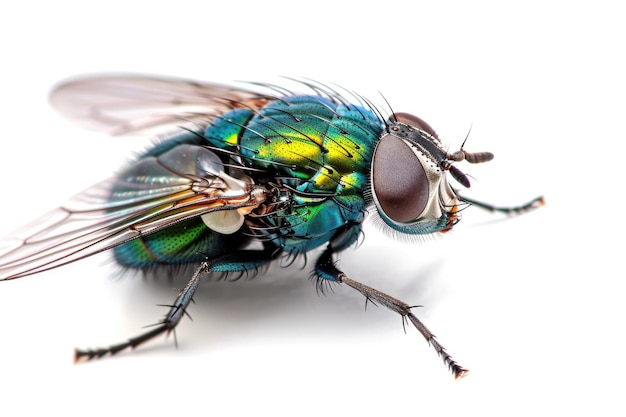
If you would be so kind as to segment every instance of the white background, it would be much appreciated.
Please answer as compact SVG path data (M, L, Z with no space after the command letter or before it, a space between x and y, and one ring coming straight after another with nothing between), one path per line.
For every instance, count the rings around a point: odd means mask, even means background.
M347 86L375 98L380 90L396 110L412 112L427 120L453 150L474 124L466 149L493 151L497 159L483 166L460 166L474 178L468 195L502 205L517 204L544 193L547 207L511 221L470 208L452 235L417 245L394 243L368 226L364 246L344 253L339 264L350 276L423 308L415 310L455 358L473 372L456 382L414 328L403 332L399 317L385 309L365 306L361 295L341 286L327 296L317 296L305 270L274 271L257 281L202 286L190 311L195 321L184 320L178 331L179 348L161 338L137 351L82 365L72 365L72 347L100 346L124 340L160 318L176 294L171 284L136 278L117 279L116 270L101 256L29 278L0 283L0 414L5 415L218 415L452 415L624 415L624 308L622 159L624 155L626 100L623 11L611 2L442 2L435 6L389 0L375 4L331 2L168 2L107 2L38 1L0 5L0 120L1 236L61 203L65 199L116 170L146 140L110 138L77 129L56 116L47 104L47 93L60 79L87 72L126 71L164 74L216 81L276 79L276 75L303 76Z

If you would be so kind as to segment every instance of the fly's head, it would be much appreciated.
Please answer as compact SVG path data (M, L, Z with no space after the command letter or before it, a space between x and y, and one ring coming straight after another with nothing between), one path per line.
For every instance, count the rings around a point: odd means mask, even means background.
M393 229L404 234L426 234L449 231L459 219L458 207L459 199L455 191L448 183L447 172L465 188L471 186L468 177L452 164L465 160L471 163L487 162L493 158L493 154L487 152L469 153L461 149L451 154L444 150L436 133L427 123L415 116L404 113L395 113L391 117L374 151L371 167L371 190L377 211L384 222Z

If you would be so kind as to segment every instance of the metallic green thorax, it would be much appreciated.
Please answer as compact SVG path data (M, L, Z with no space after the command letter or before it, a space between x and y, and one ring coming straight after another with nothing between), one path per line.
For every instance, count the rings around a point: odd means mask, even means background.
M215 257L230 253L256 238L288 253L298 255L335 239L336 244L345 247L357 238L366 208L365 193L369 186L368 179L373 152L384 128L383 123L372 111L334 99L318 96L290 96L278 99L255 111L245 108L236 108L215 118L202 134L184 131L155 146L139 158L157 157L182 144L213 147L215 152L230 166L242 165L241 170L257 184L265 186L271 193L272 199L264 206L247 216L245 226L233 235L224 235L207 228L199 217L192 218L114 248L117 261L123 265L140 268L160 264L177 264L197 261L206 256ZM240 268L238 264L225 267L231 269Z
M279 215L269 221L269 234L282 240L280 246L298 251L306 251L327 241L337 229L349 222L360 222L365 208L364 191L368 185L368 177L372 155L383 128L383 123L370 111L352 104L348 105L321 96L293 96L274 101L257 112L247 109L235 109L216 119L206 131L205 136L212 145L238 152L246 166L263 169L265 174L256 179L262 183L283 185L292 189L290 210Z

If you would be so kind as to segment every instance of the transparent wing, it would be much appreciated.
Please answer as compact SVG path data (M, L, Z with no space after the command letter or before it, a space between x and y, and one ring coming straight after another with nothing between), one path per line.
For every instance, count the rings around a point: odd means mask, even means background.
M232 224L217 226L229 230L241 224L242 217L264 200L264 194L245 176L235 178L226 174L219 158L212 152L202 147L191 145L180 145L158 157L141 159L119 174L88 189L71 199L67 203L0 241L0 280L17 278L47 270L83 258L160 229L180 220L221 210L230 210L233 215L226 216Z
M244 89L217 84L196 82L192 80L140 75L94 75L74 79L61 83L50 93L50 104L61 114L77 124L86 128L116 135L135 133L152 133L155 129L178 126L187 123L206 122L216 115L237 107L258 108L276 98Z

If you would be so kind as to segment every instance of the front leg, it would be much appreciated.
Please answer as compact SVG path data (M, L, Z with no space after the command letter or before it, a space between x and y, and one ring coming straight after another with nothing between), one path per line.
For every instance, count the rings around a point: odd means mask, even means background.
M318 260L316 264L316 273L319 278L345 284L363 294L368 301L383 305L393 311L401 315L404 322L408 319L424 337L427 341L433 347L444 362L453 373L456 379L465 376L469 371L461 366L447 353L445 349L437 340L435 336L411 311L412 307L404 302L373 288L351 279L343 272L336 268L333 258L334 251L332 242Z

